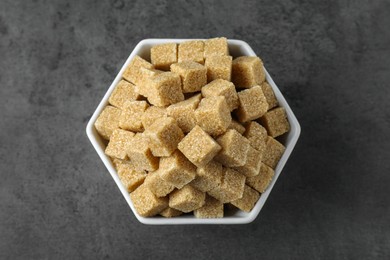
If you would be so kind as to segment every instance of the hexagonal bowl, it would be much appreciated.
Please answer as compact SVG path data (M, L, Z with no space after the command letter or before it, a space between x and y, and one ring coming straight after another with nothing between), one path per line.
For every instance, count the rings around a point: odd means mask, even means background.
M286 147L286 149L276 168L274 177L267 190L263 193L251 212L247 213L239 210L234 210L228 211L224 218L208 219L198 219L191 215L187 215L171 218L166 218L158 216L149 218L142 217L136 211L130 198L129 194L126 189L122 184L110 159L104 152L106 145L95 129L94 124L97 118L108 102L109 97L114 89L126 67L135 56L138 55L146 59L150 58L150 50L152 46L159 44L171 42L175 42L179 43L185 41L194 39L145 39L138 43L122 67L99 104L88 123L86 130L89 139L120 190L135 216L141 223L146 224L158 225L183 224L243 224L252 222L258 215L265 203L273 187L288 159L300 135L300 126L295 116L287 102L267 71L266 72L266 79L272 87L280 106L286 109L288 119L290 123L291 127L290 131L284 135L281 141ZM252 49L246 42L239 40L228 40L229 50L233 57L242 56L257 56Z

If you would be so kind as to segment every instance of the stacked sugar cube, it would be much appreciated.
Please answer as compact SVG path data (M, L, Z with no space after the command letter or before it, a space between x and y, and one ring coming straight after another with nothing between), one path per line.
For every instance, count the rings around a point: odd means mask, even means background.
M172 217L191 212L198 218L223 218L225 203L247 212L251 211L261 194L266 190L274 175L274 170L285 149L276 138L289 131L290 126L284 108L279 107L271 86L265 81L265 73L262 60L258 57L243 56L234 58L230 56L226 38L216 38L203 41L199 40L158 45L151 48L151 62L137 56L132 60L122 75L122 79L115 88L109 99L109 104L102 112L95 123L96 130L108 142L105 152L112 160L120 179L130 194L134 205L140 216L149 217L160 214L165 217Z

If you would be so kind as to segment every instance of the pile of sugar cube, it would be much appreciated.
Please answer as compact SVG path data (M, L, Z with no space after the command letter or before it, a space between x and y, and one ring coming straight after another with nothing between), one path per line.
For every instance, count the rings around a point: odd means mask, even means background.
M262 60L258 57L243 56L234 58L230 56L227 39L222 37L205 40L195 40L178 43L169 43L152 46L150 53L150 62L139 56L135 56L122 74L122 78L109 97L109 103L101 113L95 123L95 127L101 137L108 141L105 153L111 158L120 179L129 192L134 206L140 216L147 217L158 215L166 217L173 217L192 212L196 218L220 218L224 216L224 206L228 204L246 212L250 212L273 178L275 167L286 149L276 138L289 131L290 127L284 108L279 106L271 86L267 83Z

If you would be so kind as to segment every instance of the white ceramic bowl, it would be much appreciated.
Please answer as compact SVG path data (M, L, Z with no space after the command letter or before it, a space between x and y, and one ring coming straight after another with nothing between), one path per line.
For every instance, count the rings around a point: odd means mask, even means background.
M104 154L105 145L102 139L97 132L94 126L94 123L101 112L108 103L109 97L117 84L120 80L123 72L132 59L136 55L149 59L151 47L158 44L173 42L181 42L191 39L145 39L138 43L117 75L92 116L86 128L87 136L116 183L137 219L142 223L156 225L179 224L243 224L252 222L258 215L266 201L274 185L289 157L300 135L300 126L294 114L278 88L266 70L266 78L273 89L280 105L286 109L287 115L292 129L284 136L282 143L287 147L275 170L275 175L267 190L263 193L253 209L249 214L239 210L234 210L228 211L224 218L210 219L198 219L191 215L187 215L171 218L164 218L159 216L148 218L143 217L138 214L135 209L126 188L122 184L112 163L108 156ZM252 49L246 42L239 40L228 40L229 50L233 57L242 56L257 56Z

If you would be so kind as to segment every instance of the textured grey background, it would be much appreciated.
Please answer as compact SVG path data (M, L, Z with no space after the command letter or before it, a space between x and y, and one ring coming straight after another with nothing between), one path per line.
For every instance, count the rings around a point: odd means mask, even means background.
M390 259L390 164L390 111L389 107L390 89L390 2L385 0L371 1L241 1L132 1L43 1L1 0L0 5L0 188L0 259L145 258L250 259ZM144 38L191 38L222 36L246 40L261 57L295 112L302 126L301 139L257 220L252 224L236 226L146 226L137 222L104 166L88 141L84 130L88 120L116 74L135 45Z

